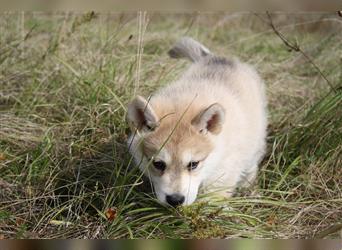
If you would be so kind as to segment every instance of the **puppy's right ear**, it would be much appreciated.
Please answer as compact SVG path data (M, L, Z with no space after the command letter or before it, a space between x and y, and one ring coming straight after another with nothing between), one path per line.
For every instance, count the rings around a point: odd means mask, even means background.
M159 120L153 109L146 99L140 96L138 96L128 104L127 117L127 118L129 122L134 128L139 130L140 131L152 131L156 129L159 125Z

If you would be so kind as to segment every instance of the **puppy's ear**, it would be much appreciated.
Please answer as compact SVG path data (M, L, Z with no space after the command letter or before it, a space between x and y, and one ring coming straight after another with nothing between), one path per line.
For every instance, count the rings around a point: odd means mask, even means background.
M205 134L209 132L213 134L218 134L221 132L223 123L224 123L225 117L225 111L223 107L219 104L218 103L214 103L207 108L200 112L191 122L191 124L197 128L199 132Z
M159 126L159 120L153 109L146 99L140 96L138 96L128 104L127 117L127 119L132 126L140 131L152 131Z

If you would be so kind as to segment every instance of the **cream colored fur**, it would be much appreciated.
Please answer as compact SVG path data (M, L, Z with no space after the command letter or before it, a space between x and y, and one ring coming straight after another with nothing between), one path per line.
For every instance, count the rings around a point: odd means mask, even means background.
M186 57L193 62L184 74L176 81L161 89L152 95L149 100L139 96L129 104L127 116L132 128L132 133L128 141L130 151L139 167L152 181L157 197L161 202L166 203L166 195L180 194L185 197L184 204L190 204L196 200L199 189L206 192L214 190L220 190L219 194L225 197L230 197L238 186L248 186L254 179L257 173L258 165L264 154L267 122L266 101L263 82L253 67L233 58L217 57L201 44L190 38L181 38L169 53L173 58ZM160 171L153 166L152 161L164 161L166 166L165 171ZM187 167L190 161L200 161L198 167L190 172Z

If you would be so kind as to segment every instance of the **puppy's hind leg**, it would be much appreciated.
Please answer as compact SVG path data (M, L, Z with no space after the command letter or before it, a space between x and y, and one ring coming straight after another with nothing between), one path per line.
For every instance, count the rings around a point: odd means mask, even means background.
M238 186L241 187L247 188L255 184L258 170L258 166L256 165L249 170L244 172L239 182Z
M238 187L237 194L238 192L240 196L259 196L259 194L256 187L258 168L258 167L256 164L255 166L251 168L248 172L245 171L242 176L238 184Z

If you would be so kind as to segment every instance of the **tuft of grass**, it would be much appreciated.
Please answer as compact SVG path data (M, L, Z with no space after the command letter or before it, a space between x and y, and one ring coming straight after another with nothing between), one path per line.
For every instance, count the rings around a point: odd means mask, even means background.
M342 214L341 169L342 143L341 84L342 80L341 61L341 29L338 18L329 13L307 14L272 14L274 21L283 34L296 41L321 69L338 91L333 93L312 65L299 54L289 51L269 27L253 14L244 13L180 14L147 13L145 20L135 13L104 14L91 12L82 14L58 13L13 12L0 15L0 236L7 238L271 238L339 238ZM173 80L184 70L187 62L168 59L166 52L175 40L183 35L194 36L220 55L235 55L256 66L266 82L270 121L267 154L260 167L258 183L246 190L239 190L236 196L226 201L208 194L200 196L198 202L190 206L175 209L158 204L151 190L151 185L136 168L126 146L128 127L125 121L126 105L134 96L134 91L145 96ZM139 34L139 19L146 31ZM114 210L111 219L105 214Z

